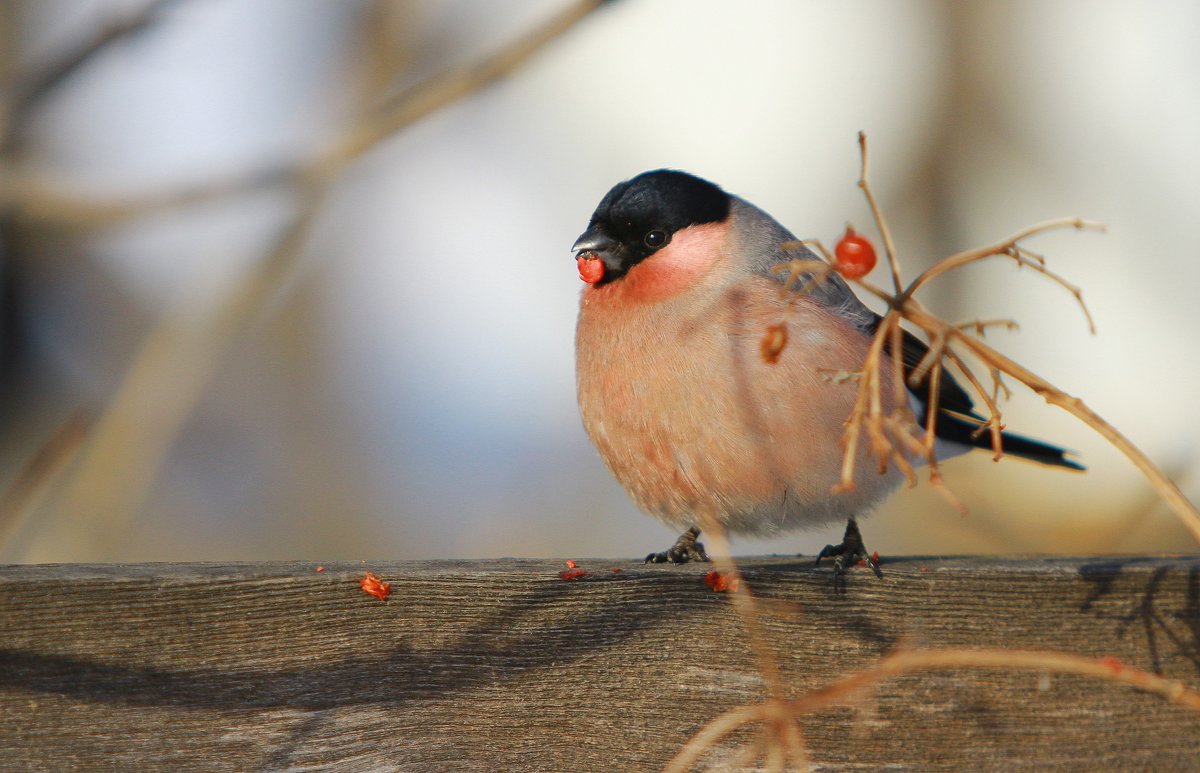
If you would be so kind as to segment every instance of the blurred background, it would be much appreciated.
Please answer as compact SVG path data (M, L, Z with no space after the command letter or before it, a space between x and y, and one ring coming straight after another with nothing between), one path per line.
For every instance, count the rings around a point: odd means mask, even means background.
M1009 2L622 0L600 4L550 0L6 0L0 10L0 497L0 560L21 562L531 556L636 558L668 546L676 534L636 511L586 440L574 405L573 330L580 285L569 247L610 185L652 167L689 169L758 204L802 237L836 238L847 220L874 234L857 182L857 130L871 137L871 178L910 276L944 255L998 240L1039 220L1076 214L1107 223L1108 234L1065 231L1026 243L1082 289L1099 327L1095 338L1068 292L998 259L934 285L923 300L948 319L1016 317L1020 331L989 333L989 342L1098 410L1165 467L1194 501L1200 494L1200 353L1190 334L1200 325L1200 5L1188 2ZM1008 427L1077 449L1090 472L1074 475L978 453L946 463L946 480L971 511L962 517L925 484L894 495L864 524L868 545L884 554L1042 551L1069 553L1194 550L1194 544L1127 460L1066 414L1016 387L1005 413ZM774 540L735 542L738 553L811 553L842 535L837 526Z

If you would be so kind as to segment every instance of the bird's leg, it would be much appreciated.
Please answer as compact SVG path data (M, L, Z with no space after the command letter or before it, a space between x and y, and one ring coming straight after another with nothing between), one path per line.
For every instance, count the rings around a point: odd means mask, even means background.
M820 564L821 559L831 555L834 559L835 588L844 589L845 585L845 576L848 569L862 560L872 569L877 577L882 578L882 573L875 558L867 552L863 539L855 518L851 516L848 520L842 543L835 545L828 545L823 548L817 557L816 564Z
M645 558L645 563L664 563L681 564L691 561L706 562L710 560L702 543L697 540L701 530L693 526L683 533L668 550L650 554Z

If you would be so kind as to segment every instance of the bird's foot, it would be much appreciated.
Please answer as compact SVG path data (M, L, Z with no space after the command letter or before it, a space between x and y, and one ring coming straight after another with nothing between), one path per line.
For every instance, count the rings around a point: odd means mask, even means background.
M815 559L818 566L824 557L833 557L834 583L836 590L845 590L847 570L862 561L873 570L878 579L883 576L878 564L878 558L867 551L855 518L849 518L842 543L835 545L826 545Z
M681 564L691 561L706 562L710 560L702 543L697 540L701 530L693 526L682 534L672 546L665 551L650 554L645 558L645 563L664 563Z

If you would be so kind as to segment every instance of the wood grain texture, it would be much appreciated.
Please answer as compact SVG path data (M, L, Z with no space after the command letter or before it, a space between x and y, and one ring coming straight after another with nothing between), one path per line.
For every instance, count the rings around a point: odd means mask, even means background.
M704 723L724 709L758 698L762 686L728 595L710 592L701 579L708 566L663 567L579 560L591 574L575 582L558 579L563 563L537 560L330 563L318 574L315 563L0 566L0 770L656 771ZM749 582L766 604L766 624L794 691L824 686L834 676L869 665L897 644L1041 648L1112 657L1195 685L1200 683L1200 558L893 558L880 581L861 570L852 574L847 594L834 594L828 569L813 570L810 559L768 558L744 561ZM1200 769L1200 716L1120 685L1019 672L949 671L899 677L848 707L813 716L804 725L820 770L1113 769ZM361 593L357 582L367 568L393 584L387 604ZM722 769L733 742L705 758L710 769Z

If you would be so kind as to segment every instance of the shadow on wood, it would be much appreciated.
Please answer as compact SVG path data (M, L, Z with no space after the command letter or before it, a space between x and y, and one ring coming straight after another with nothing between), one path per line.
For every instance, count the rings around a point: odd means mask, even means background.
M330 564L319 574L315 562L222 565L184 564L11 566L0 568L0 710L5 739L0 755L3 769L99 768L276 770L335 767L340 770L655 770L706 721L728 707L757 699L762 684L727 596L711 592L701 579L707 566L649 567L580 560L589 576L562 581L558 561L499 561ZM764 622L795 692L822 686L836 675L869 665L896 644L1044 649L1107 656L1193 684L1200 682L1200 559L1133 557L1089 559L895 559L886 564L884 580L855 571L846 594L833 594L830 572L811 568L809 559L756 559L742 562L748 581L764 603ZM1103 767L1179 769L1200 764L1200 716L1114 684L1014 672L948 671L897 678L851 707L814 715L805 725L815 762L829 768L887 764L909 770L1050 766L1077 771ZM357 582L367 568L393 584L387 604L361 593ZM707 762L719 770L730 746L712 751Z

